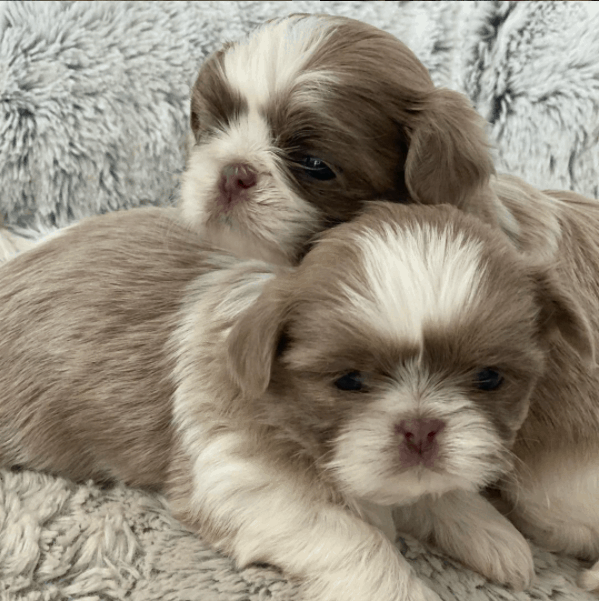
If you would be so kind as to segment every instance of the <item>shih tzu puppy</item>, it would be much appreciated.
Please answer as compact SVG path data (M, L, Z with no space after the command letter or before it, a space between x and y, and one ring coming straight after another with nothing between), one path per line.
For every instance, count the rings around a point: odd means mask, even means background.
M570 343L563 356L587 352L586 330L567 291L516 252L501 232L452 207L407 206L372 202L359 218L326 231L297 267L274 266L211 249L180 221L176 209L139 209L88 219L0 266L0 463L50 471L74 479L118 480L165 493L177 518L242 565L267 561L301 582L303 599L314 601L431 601L439 598L416 577L395 546L391 507L443 550L492 579L521 589L533 578L532 560L526 540L476 492L511 468L511 447L526 415L532 390L559 387L551 372L539 381L557 331Z
M260 258L281 264L296 263L314 234L333 224L349 220L367 200L380 199L429 204L450 203L493 223L502 209L487 186L493 169L482 121L462 94L434 87L426 68L404 44L392 35L360 21L324 15L295 15L266 23L241 41L230 43L210 57L203 66L192 91L191 110L192 145L183 179L180 205L186 220L202 233L205 240L242 256Z
M517 459L512 476L505 479L501 486L505 500L509 502L509 516L520 530L540 545L553 551L567 553L597 562L592 569L583 573L580 582L585 589L599 591L599 369L594 361L586 362L569 345L558 340L551 348L546 368L531 397L531 409L519 433L513 450ZM528 253L544 254L552 279L571 294L571 310L579 315L578 321L587 322L593 347L599 346L599 201L568 192L540 192L515 177L502 176L493 184L500 199L521 224L522 240L527 239ZM561 328L570 328L571 324L565 319Z

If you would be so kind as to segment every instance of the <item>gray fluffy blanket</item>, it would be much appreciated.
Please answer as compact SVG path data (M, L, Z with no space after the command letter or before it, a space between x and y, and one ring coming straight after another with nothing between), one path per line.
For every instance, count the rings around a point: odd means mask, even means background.
M430 70L436 83L465 92L489 123L498 169L518 174L537 186L571 189L595 197L599 196L599 3L585 2L54 2L0 2L0 215L10 229L33 237L87 215L146 204L167 204L175 198L185 153L189 88L203 59L224 40L237 37L267 18L292 12L327 12L355 17L390 31L410 45ZM91 483L82 487L42 473L0 471L0 599L29 601L101 599L234 601L259 600L285 601L293 598L294 587L273 570L258 565L241 571L171 519L161 499L123 486L103 491ZM416 569L445 600L568 601L591 599L573 584L580 563L536 549L537 583L530 593L511 593L407 538L397 543Z

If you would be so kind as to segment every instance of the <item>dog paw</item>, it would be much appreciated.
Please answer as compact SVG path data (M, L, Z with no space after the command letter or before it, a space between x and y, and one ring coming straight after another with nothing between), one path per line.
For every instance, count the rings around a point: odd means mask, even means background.
M589 569L584 571L579 575L578 582L579 587L590 592L593 592L599 596L599 562L597 562Z
M463 547L461 553L455 553L462 562L488 579L509 587L517 591L528 589L532 585L535 576L533 556L529 544L519 532L509 523L503 524L494 524L476 531L471 530L464 542L469 547Z
M529 588L534 579L534 563L530 546L519 531L487 501L475 493L464 491L455 491L428 502L419 502L395 512L398 530L408 532L417 538L431 542L441 551L490 580L519 591Z

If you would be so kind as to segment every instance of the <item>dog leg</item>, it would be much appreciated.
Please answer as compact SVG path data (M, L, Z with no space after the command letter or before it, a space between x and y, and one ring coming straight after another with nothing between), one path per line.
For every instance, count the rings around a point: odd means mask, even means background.
M523 590L530 586L534 578L534 565L530 546L516 528L485 499L475 492L453 491L437 498L426 497L411 505L394 509L394 516L398 531L408 533L421 540L429 541L442 551L488 579L511 587L516 590Z
M283 469L250 450L252 446L240 432L220 433L212 437L194 457L185 459L174 468L174 486L168 495L175 515L217 547L234 557L240 567L256 562L270 563L282 569L287 575L300 581L301 599L316 601L439 601L439 597L419 580L405 559L379 529L372 526L344 507L328 501L326 491L302 469L293 474L289 467Z
M582 589L596 593L599 597L599 561L590 568L590 569L583 571L580 575L578 579L578 584Z

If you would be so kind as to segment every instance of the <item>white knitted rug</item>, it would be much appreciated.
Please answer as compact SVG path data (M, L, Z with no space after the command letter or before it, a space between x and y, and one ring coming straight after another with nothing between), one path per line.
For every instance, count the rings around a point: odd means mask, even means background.
M591 196L599 196L599 2L25 2L0 2L0 216L12 230L34 236L87 215L146 204L166 204L176 196L187 124L189 86L205 56L226 39L235 38L267 18L291 12L328 12L356 17L393 32L411 46L429 68L436 83L466 92L489 122L499 168L520 175L539 187L569 188ZM0 471L0 600L14 601L126 599L144 601L285 601L293 599L294 587L274 570L260 566L240 571L172 519L160 498L122 487L104 490L90 483L82 487L41 473ZM591 598L573 584L580 563L536 549L537 581L532 591L515 595L406 538L398 540L398 547L444 600L475 601L583 601Z

